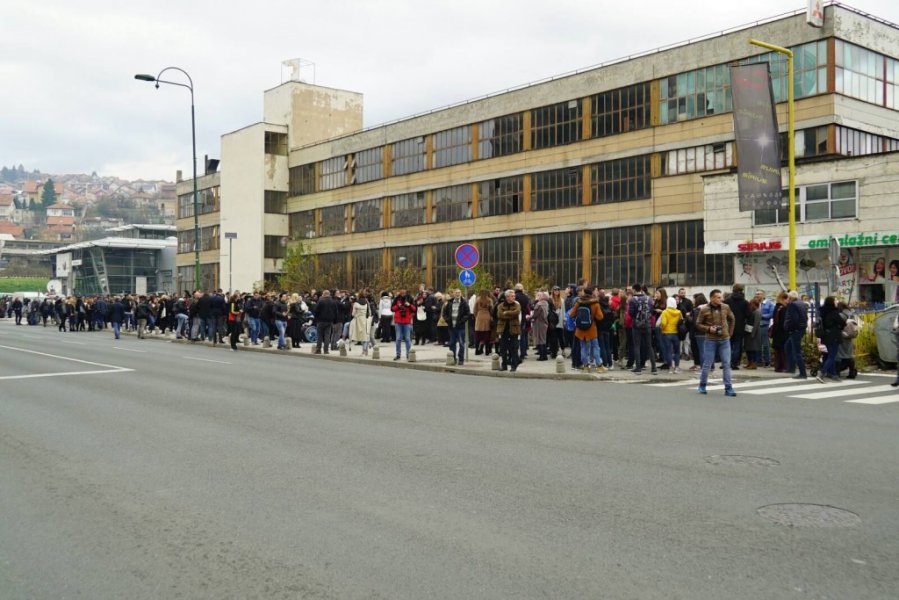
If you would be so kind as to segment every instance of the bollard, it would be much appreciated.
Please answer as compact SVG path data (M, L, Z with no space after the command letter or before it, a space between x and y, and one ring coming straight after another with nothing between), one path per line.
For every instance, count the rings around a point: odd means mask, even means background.
M375 345L372 349L372 352L371 356L373 360L379 360L380 358L380 354L379 347Z
M495 353L491 355L491 370L496 371L500 371L500 358L498 354Z
M455 355L451 352L447 352L446 357L446 366L455 366Z
M346 343L340 343L339 346L339 354L341 357L345 357L348 355L347 352L347 347Z
M250 342L249 337L249 335L244 335L243 338L243 345L244 347L248 347Z
M556 374L564 374L566 371L565 363L565 359L561 356L557 356L556 361Z
M410 349L408 353L408 359L407 357L408 362L412 363L416 362L416 352L414 349Z
M263 339L262 347L265 348L270 348L271 346L271 340L268 336Z

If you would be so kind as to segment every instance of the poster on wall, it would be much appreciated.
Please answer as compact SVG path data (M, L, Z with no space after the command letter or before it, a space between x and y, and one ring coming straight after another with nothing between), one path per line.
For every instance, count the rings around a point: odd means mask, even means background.
M785 288L789 285L788 252L761 252L736 255L734 265L735 283L741 283L750 291L757 288L763 289L770 295L781 288ZM826 252L817 250L801 253L797 258L797 286L803 289L811 289L814 283L827 284L827 273Z
M841 248L838 266L838 278L839 286L836 294L837 298L843 301L849 302L857 299L857 292L856 287L858 267L856 254L858 250L850 248Z
M859 300L863 302L892 304L898 302L897 289L899 285L899 249L892 248L859 249L858 270Z
M58 278L64 278L69 276L72 258L72 253L61 253L56 255L56 265L55 276Z

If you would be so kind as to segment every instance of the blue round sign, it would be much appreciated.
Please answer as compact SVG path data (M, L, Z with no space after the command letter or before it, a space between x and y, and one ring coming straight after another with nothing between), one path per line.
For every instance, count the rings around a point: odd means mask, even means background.
M473 269L479 262L479 252L477 248L471 244L465 243L458 246L455 252L455 256L456 264L462 269Z
M469 269L464 269L460 271L458 279L463 286L468 287L472 286L476 280L476 276L475 272Z

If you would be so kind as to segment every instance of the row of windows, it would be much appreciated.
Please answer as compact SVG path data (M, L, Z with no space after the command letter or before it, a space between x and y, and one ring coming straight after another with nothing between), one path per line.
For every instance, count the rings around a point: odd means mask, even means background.
M637 282L661 285L720 285L733 280L733 259L727 255L705 255L702 220L660 224L659 247L653 248L650 224L591 231L589 235L592 251L590 261L591 283L608 288L624 286ZM583 275L583 232L566 232L531 235L530 270L555 285L563 286L578 281ZM382 265L383 255L381 249L351 252L352 278L346 276L347 252L319 254L319 271L329 273L340 272L344 279L341 284L355 289L372 281L381 268L410 266L424 271L427 263L427 247L415 246L390 249L390 265ZM480 250L482 269L490 274L497 286L509 288L521 278L523 262L523 236L512 236L474 242ZM454 256L458 241L430 245L432 284L439 290L453 284L458 274ZM662 266L659 281L651 282L651 259L654 252L662 255Z
M835 92L894 109L899 108L899 97L896 90L899 85L899 61L853 44L837 40L835 55Z
M200 236L200 242L199 251L216 250L220 248L220 229L218 225L204 227L199 230ZM189 229L177 232L177 252L182 254L187 253L192 253L196 250L194 242L195 238L193 229Z
M599 163L591 166L591 201L595 204L630 201L649 198L651 190L650 175L650 156L646 155ZM553 210L583 205L583 168L571 167L532 174L531 207L532 211ZM347 226L347 204L321 208L321 237L377 230L384 227L384 199L374 199L351 204L349 226ZM525 176L515 176L476 183L479 191L478 217L514 214L523 211L522 201ZM473 187L467 184L432 190L431 224L469 219L473 217L472 198ZM425 192L395 195L391 202L390 227L395 228L427 224L427 203ZM315 237L315 211L292 214L289 219L291 236L295 239L307 239Z
M197 206L199 215L220 211L220 189L217 185L216 187L198 190L197 195ZM194 200L193 191L189 194L185 194L178 196L178 219L194 217Z
M858 187L856 181L848 181L797 187L795 195L795 219L797 223L847 218L855 218L858 214ZM753 212L753 225L785 224L789 222L788 190L783 190L783 206L779 208L757 210Z

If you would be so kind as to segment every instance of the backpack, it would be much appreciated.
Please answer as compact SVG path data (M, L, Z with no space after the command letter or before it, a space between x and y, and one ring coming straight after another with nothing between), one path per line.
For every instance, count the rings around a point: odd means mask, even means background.
M580 304L574 316L575 324L578 330L584 331L588 330L592 327L593 319L591 308L589 305Z
M842 337L845 339L852 339L856 338L859 334L859 326L858 322L854 319L850 318L846 322L844 327L842 331Z
M635 300L636 306L636 314L633 320L633 326L636 328L652 328L652 317L650 305L648 297L644 296L637 296Z
M559 323L559 316L557 310L554 306L551 306L547 316L547 321L550 328L556 328Z
M684 318L678 319L677 330L677 334L680 340L683 341L687 334L688 330L686 322Z

